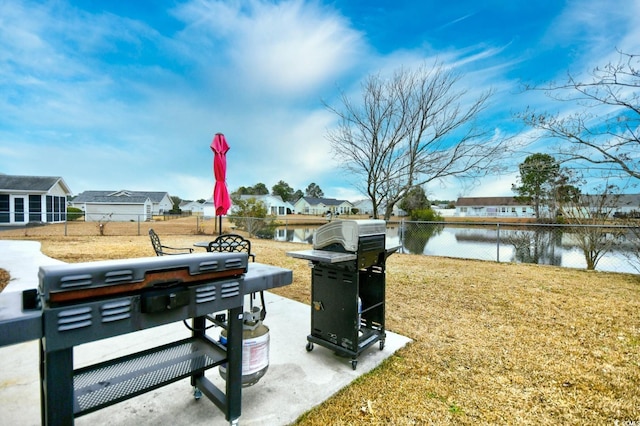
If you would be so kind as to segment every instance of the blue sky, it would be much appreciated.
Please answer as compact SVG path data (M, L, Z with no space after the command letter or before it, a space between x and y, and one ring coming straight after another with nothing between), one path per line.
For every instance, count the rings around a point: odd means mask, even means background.
M448 1L226 1L146 1L114 2L85 0L40 2L0 0L0 173L63 177L75 194L88 190L163 190L185 199L210 198L213 189L212 154L209 146L215 133L224 133L229 143L227 184L230 190L263 182L269 189L281 179L302 191L311 181L321 186L326 196L353 200L362 198L331 154L325 135L336 123L336 117L322 105L323 100L335 106L340 90L359 97L361 80L369 74L440 62L464 74L463 86L471 92L492 88L495 92L483 124L506 135L526 131L514 124L513 113L530 106L542 111L558 108L539 92L521 92L522 84L565 80L568 71L578 76L617 58L616 49L640 54L640 0ZM430 198L454 199L460 196L510 196L514 173L463 186L455 181L433 183L427 188ZM513 160L515 167L527 154Z

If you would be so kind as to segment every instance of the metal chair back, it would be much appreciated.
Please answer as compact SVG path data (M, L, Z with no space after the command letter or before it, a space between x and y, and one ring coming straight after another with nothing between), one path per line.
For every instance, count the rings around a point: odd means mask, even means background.
M224 234L219 236L214 240L209 243L208 250L216 252L243 252L248 254L252 261L255 261L255 255L251 253L251 242L240 235L236 234Z
M242 236L237 234L224 234L219 236L214 240L209 243L208 251L227 252L243 252L247 253L250 259L255 262L255 255L251 251L251 244L250 240L246 239ZM261 303L261 307L256 311L254 309L254 300L256 296L256 293L251 293L250 298L250 312L257 315L260 320L264 320L267 314L265 300L263 291L259 291Z
M194 249L190 248L176 248L162 245L159 237L155 231L150 227L149 232L150 239L154 250L157 256L170 255L183 254L192 253Z

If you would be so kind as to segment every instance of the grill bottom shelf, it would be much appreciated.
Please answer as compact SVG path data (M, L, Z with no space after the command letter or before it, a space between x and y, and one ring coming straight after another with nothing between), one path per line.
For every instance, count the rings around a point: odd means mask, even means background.
M378 341L380 350L384 349L386 333L381 329L362 328L363 334L358 339L357 344L357 348L348 348L337 344L327 340L321 336L311 334L307 336L307 342L306 350L309 352L313 350L313 345L314 343L334 351L338 355L346 357L351 357L351 364L353 369L355 370L357 365L357 357L368 348Z
M74 371L74 416L77 417L158 388L168 384L203 372L208 369L224 363L227 359L226 349L217 343L206 338L193 337L162 346L80 369Z

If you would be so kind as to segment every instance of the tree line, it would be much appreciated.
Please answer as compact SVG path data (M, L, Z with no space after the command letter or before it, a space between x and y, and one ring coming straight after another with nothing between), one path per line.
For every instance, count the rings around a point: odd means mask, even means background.
M296 190L283 180L281 180L273 186L272 185L271 194L264 183L259 183L248 187L242 186L231 193L231 198L237 198L244 195L270 195L282 197L282 201L294 203L301 198L305 196L307 197L320 198L324 197L324 193L320 187L320 186L315 183L311 183L306 187L304 193L301 189Z

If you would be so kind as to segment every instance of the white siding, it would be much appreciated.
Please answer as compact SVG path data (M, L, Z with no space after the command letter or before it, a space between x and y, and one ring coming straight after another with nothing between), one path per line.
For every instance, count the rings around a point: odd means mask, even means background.
M112 222L145 221L149 218L146 213L148 206L150 210L151 203L150 202L143 204L84 204L85 217L85 221L92 222Z

